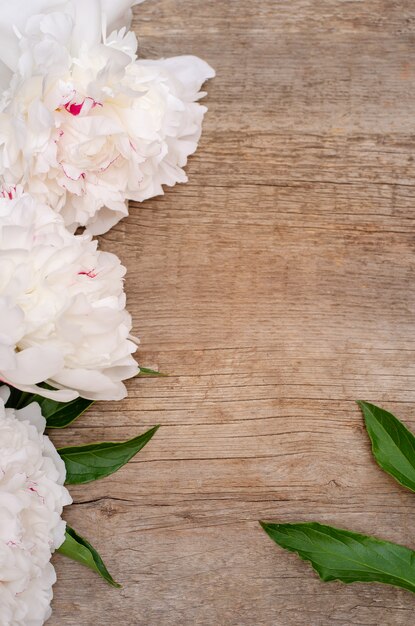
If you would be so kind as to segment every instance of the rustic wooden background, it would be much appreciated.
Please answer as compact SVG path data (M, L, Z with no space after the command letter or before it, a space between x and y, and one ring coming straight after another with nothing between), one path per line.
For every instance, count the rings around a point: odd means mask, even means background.
M219 76L207 86L209 110L199 151L187 167L191 182L132 209L131 216L102 239L103 248L119 253L129 270L127 290L136 333L142 337L141 363L170 373L169 379L141 379L130 383L128 401L98 405L73 428L53 436L58 445L129 437L157 423L163 424L154 441L131 463L111 479L72 490L75 502L66 519L95 544L124 590L112 590L87 570L60 557L55 558L59 579L55 593L53 626L102 626L116 623L129 626L303 626L413 625L415 600L409 593L384 586L321 584L305 564L273 545L257 524L259 518L282 520L319 520L415 546L415 499L375 466L354 398L381 403L415 428L414 210L415 200L415 8L413 0L179 0L148 0L134 12L143 54L150 57L196 52L216 67Z

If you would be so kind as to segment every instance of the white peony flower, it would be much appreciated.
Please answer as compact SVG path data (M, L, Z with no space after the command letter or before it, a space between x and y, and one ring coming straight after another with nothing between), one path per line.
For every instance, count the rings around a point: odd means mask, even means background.
M87 234L75 236L68 232L61 217L45 205L37 203L27 194L21 195L18 190L15 198L0 198L0 379L21 390L39 394L65 402L80 396L95 400L121 399L127 394L122 380L136 375L138 368L132 356L137 346L130 337L131 319L125 308L125 295L122 287L125 269L115 255L97 250L97 243ZM36 385L44 380L60 391L49 391Z
M58 2L57 11L33 15L23 24L17 20L18 56L14 51L8 66L13 70L9 85L0 102L0 179L6 192L20 184L40 202L46 202L63 215L67 227L73 231L79 226L87 226L92 235L105 232L127 213L126 200L141 201L164 192L162 186L187 181L183 168L188 158L196 149L206 108L195 102L205 94L200 92L201 85L215 74L211 67L197 57L186 56L156 61L136 60L136 36L124 28L106 35L105 21L108 16L117 24L126 20L125 11L133 2L122 2L117 13L107 7L107 14L100 10L100 0ZM38 0L36 4L57 4Z
M68 0L14 0L10 3L6 0L0 0L0 36L2 44L0 48L0 87L3 91L7 87L12 75L17 69L20 55L19 42L16 32L24 29L29 18L38 14L46 14L66 10L69 4ZM131 8L145 0L72 0L70 10L77 20L74 26L79 32L79 40L86 36L95 43L99 43L102 35L101 20L105 19L109 32L130 25L132 15Z
M45 423L38 404L32 404L21 410L5 409L4 405L9 393L5 386L0 391L0 626L41 626L51 615L52 586L56 580L55 571L50 562L51 555L65 540L65 523L61 520L62 508L73 501L64 485L66 473L64 464L48 437L43 435Z

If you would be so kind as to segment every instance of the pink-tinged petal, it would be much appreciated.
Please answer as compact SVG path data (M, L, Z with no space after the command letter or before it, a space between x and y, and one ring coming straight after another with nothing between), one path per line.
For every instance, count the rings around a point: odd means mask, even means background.
M72 102L76 95L76 93L71 99L71 100L64 104L63 107L67 111L74 116L78 116L83 112L88 113L92 109L98 107L103 107L102 103L89 96L85 97L82 102Z
M84 102L78 104L74 103L68 103L64 105L64 108L71 114L75 116L78 116L81 112L84 105L85 100Z
M0 196L4 198L7 198L11 200L15 197L16 197L16 193L17 189L15 185L8 188L7 187L3 187L0 192Z
M67 163L62 163L60 164L64 173L67 178L71 180L76 182L77 181L81 178L85 178L85 174L79 170L79 169L72 165Z

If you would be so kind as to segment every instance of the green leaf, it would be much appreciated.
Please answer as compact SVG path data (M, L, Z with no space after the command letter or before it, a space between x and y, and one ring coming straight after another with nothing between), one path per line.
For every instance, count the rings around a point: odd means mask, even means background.
M11 392L10 397L7 403L7 407L18 409L24 408L33 402L38 402L39 398L43 400L43 397L32 393L26 392L16 389L9 385L10 391ZM55 389L46 383L40 383L39 386L49 390L53 390Z
M65 541L57 551L58 552L67 557L80 563L96 572L111 585L120 589L121 585L112 578L100 556L98 553L88 541L76 533L76 531L71 528L67 524L66 531Z
M82 415L95 401L78 398L70 402L64 403L58 402L38 396L32 401L38 402L41 408L43 416L46 418L48 428L65 428Z
M415 436L395 417L390 413L374 405L361 401L357 403L362 410L367 430L371 440L374 457L381 468L392 476L402 485L415 492Z
M145 433L128 441L115 443L111 442L96 443L83 446L62 448L58 450L61 457L64 460L67 472L66 484L82 484L106 477L112 474L124 465L144 447L151 439L159 428L157 425Z
M64 403L52 400L39 395L24 392L10 387L11 394L7 403L7 407L19 409L27 406L34 402L38 403L47 422L47 428L65 428L84 413L94 402L83 398L78 398L70 402ZM53 388L44 383L43 386L48 389Z
M138 375L140 377L146 376L163 377L167 377L168 375L164 373L147 368L143 367L140 367L140 371Z
M403 546L368 536L316 523L277 524L265 522L260 522L261 526L274 542L285 549L296 553L304 560L309 562L323 581L339 580L345 583L360 582L378 582L403 588L415 593L415 552Z

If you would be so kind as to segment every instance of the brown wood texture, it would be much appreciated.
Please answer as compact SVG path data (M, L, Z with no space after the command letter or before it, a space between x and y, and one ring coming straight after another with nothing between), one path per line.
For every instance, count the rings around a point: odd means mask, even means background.
M131 208L131 215L102 239L103 248L118 253L129 270L126 288L136 331L141 337L140 363L170 373L167 379L145 379L129 382L129 398L121 403L100 403L73 428L52 435L57 445L130 437L159 422L162 426L156 437L136 459L110 479L72 490L75 503L67 512L68 521L96 545L123 590L111 589L87 570L58 556L54 559L59 578L55 591L53 626L102 626L117 623L129 626L411 626L414 622L415 599L410 593L378 585L321 584L305 563L274 546L257 524L259 518L285 521L318 520L415 546L415 498L375 466L355 398L384 405L415 429L414 209L415 201L415 7L412 0L226 0L149 0L134 11L142 55L153 57L195 52L216 67L218 77L208 85L208 113L198 153L188 164L189 183L167 191L166 195Z

